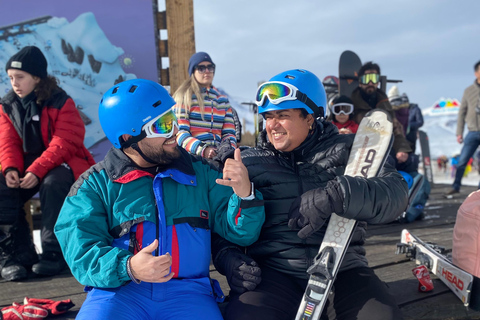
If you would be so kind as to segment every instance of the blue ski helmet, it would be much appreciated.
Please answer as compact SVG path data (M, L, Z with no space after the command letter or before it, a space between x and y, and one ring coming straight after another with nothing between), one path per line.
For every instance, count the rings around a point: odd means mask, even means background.
M133 136L137 136L141 134L142 128L147 122L172 108L175 104L175 102L166 89L157 83L149 80L141 79L134 79L119 83L108 90L103 96L99 106L99 119L103 130L110 142L117 148L121 148L121 144L120 137L124 134L128 134Z
M293 70L285 71L271 78L268 82L274 81L287 83L292 85L309 98L313 103L308 105L297 98L296 100L291 100L283 101L277 104L272 103L266 96L263 105L259 106L258 109L261 114L270 111L290 109L305 109L309 114L313 114L314 118L324 117L325 109L327 107L326 94L324 87L319 78L313 73L303 69L295 69Z

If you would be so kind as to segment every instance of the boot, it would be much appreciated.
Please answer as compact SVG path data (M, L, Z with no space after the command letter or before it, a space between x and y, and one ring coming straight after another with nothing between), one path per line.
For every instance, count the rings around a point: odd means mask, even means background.
M39 260L31 235L29 226L26 221L21 222L20 218L10 229L9 235L11 233L13 240L13 250L15 258L18 262L28 269L34 264L38 262Z
M38 275L51 276L58 274L65 269L67 265L61 252L45 251L41 256L40 261L32 266L32 272Z
M9 235L2 234L4 235L0 235L0 264L1 272L0 274L2 278L8 281L11 281L23 279L27 277L27 271L25 268L16 258L13 251L13 244L12 237Z

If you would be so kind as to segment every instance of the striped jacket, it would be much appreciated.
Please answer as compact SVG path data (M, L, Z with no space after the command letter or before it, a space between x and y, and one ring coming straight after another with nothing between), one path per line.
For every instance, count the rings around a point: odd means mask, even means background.
M192 97L192 105L188 114L183 105L177 113L179 127L179 131L177 135L177 143L192 154L203 156L203 151L209 146L218 146L223 140L229 140L234 149L237 145L232 109L227 97L221 94L213 85L211 88L201 88L202 96L204 103L204 115L203 120L197 98L194 94Z

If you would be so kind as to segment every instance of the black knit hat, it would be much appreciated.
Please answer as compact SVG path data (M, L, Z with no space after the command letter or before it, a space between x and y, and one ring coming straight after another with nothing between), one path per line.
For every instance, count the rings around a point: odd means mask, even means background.
M214 64L208 53L204 52L199 52L194 54L193 54L189 60L189 62L188 71L190 76L193 74L194 70L195 67L202 62L206 61L211 63Z
M348 97L344 95L342 95L334 98L332 102L332 105L337 104L343 103L348 104L353 104L353 101Z
M29 73L34 76L41 78L47 78L47 61L40 49L34 46L27 46L22 49L17 53L10 58L6 65L5 70L8 71L8 69L16 69L24 71Z

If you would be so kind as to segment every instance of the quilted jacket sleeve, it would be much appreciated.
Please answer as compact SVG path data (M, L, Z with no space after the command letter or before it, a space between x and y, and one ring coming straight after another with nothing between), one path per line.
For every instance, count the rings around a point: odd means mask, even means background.
M83 146L85 131L85 127L78 111L72 99L68 98L65 103L60 109L52 108L44 108L42 115L42 132L46 149L39 158L36 159L25 171L31 172L41 179L52 169L67 161L76 154L77 150ZM44 112L48 112L48 119L49 123L45 124L47 116ZM47 141L44 140L47 136Z
M371 224L378 224L387 223L395 220L399 215L405 211L408 203L408 187L407 183L399 173L390 165L387 162L377 177L366 179L361 177L340 176L336 178L340 181L341 188L344 194L344 217L367 222Z

